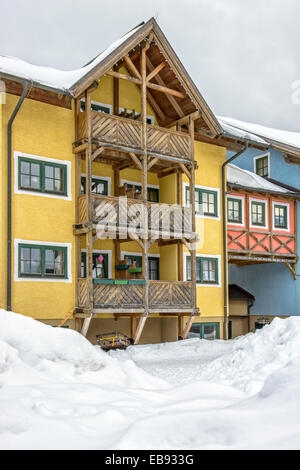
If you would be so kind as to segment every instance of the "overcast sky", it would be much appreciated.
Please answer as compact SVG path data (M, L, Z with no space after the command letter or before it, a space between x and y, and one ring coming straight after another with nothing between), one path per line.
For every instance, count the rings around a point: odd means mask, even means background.
M52 0L47 2L34 0L1 0L0 7L1 26L0 31L0 54L14 56L38 65L46 65L67 70L80 67L115 40L142 21L154 16L202 94L212 109L217 114L288 130L300 131L300 105L291 104L292 83L300 78L300 0L154 0L150 1L140 0Z

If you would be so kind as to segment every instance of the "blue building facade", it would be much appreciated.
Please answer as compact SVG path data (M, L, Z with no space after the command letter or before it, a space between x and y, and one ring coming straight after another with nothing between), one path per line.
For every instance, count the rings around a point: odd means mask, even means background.
M254 304L251 308L250 314L264 317L269 316L287 316L300 315L300 261L298 261L296 269L296 281L284 263L269 263L240 266L229 264L229 284L237 284L248 291L255 296L255 300ZM246 152L236 159L233 163L240 168L254 172L272 179L300 190L300 165L295 163L287 163L284 153L271 147L266 153L254 148L249 148ZM300 233L300 200L297 203L297 229L299 235ZM300 238L298 235L297 246L297 251L298 257L300 252ZM232 156L232 152L228 152L228 158ZM262 174L263 171L269 173L267 174Z

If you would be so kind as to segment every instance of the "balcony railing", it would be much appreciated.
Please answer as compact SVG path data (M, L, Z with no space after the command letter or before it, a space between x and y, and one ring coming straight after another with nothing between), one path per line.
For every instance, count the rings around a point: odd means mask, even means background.
M243 255L248 257L252 255L265 257L288 258L293 259L297 257L296 242L296 235L287 233L287 234L271 231L273 232L262 231L250 229L243 229L228 227L227 242L229 255Z
M93 195L93 221L100 229L116 227L116 229L123 228L142 231L144 222L143 213L146 211L145 217L148 222L148 230L151 232L156 232L160 234L166 234L170 233L171 237L180 238L184 235L185 238L191 238L192 234L192 211L190 207L182 207L178 205L173 205L154 203L149 202L145 205L141 200L121 197ZM79 223L84 225L88 220L87 199L84 195L79 198Z
M92 111L92 137L104 144L140 152L142 151L142 123L139 121L105 114L100 112ZM151 125L147 125L147 150L149 154L168 157L178 158L187 160L191 160L191 155L190 136L187 134ZM78 139L80 140L87 137L85 112L81 112L78 117Z
M145 281L124 281L122 285L119 279L115 285L114 280L94 280L94 309L105 310L123 310L143 310L144 302L144 297ZM148 281L149 291L149 309L156 312L168 310L189 310L193 308L192 301L192 282L172 281ZM88 285L86 279L79 279L78 292L79 307L85 308L88 296Z

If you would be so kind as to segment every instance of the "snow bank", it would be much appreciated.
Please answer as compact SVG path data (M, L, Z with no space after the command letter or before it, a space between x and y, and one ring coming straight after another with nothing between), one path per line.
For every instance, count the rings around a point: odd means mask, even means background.
M300 318L275 319L272 324L257 332L231 341L207 341L195 339L173 343L132 347L127 350L106 354L74 331L47 326L26 317L0 310L0 449L243 449L277 449L300 448Z

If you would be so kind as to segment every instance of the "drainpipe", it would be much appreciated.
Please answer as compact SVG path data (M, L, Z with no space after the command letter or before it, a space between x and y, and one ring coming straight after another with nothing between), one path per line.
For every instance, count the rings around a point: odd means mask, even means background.
M228 282L227 263L228 265L227 254L227 229L226 206L226 189L227 185L226 176L226 166L242 154L248 149L248 142L246 142L244 148L240 151L235 154L229 159L224 162L222 166L222 204L223 226L223 251L224 255L223 266L224 292L224 317L223 338L227 340L228 338L228 291L227 286Z
M12 180L11 182L12 176L12 126L17 114L21 107L26 96L29 85L29 82L22 82L23 90L18 102L8 122L8 128L7 132L8 138L8 167L7 176L8 188L7 192L8 196L7 215L7 281L7 311L11 311L11 285L12 263L11 264L12 256Z
M250 301L250 303L248 303L248 333L250 333L250 310L253 305L254 305L254 301Z

